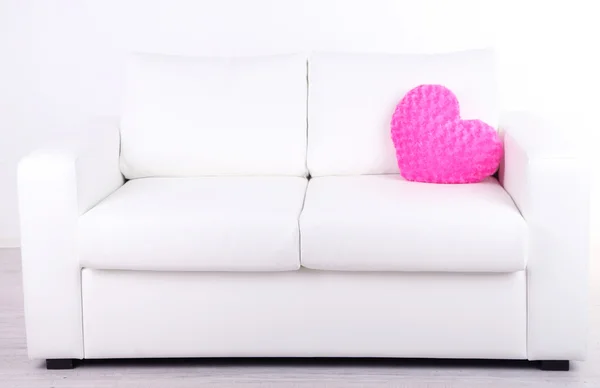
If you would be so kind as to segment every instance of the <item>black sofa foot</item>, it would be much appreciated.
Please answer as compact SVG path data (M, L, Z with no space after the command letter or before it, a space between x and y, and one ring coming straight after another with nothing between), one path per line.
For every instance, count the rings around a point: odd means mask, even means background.
M539 369L547 371L569 371L570 366L570 362L567 360L542 360L544 361L539 361Z
M46 359L46 369L51 370L72 369L75 367L74 360L72 359Z

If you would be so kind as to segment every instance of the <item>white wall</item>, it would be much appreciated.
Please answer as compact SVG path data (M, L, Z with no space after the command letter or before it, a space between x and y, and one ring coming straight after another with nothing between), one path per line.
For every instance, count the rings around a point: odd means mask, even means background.
M600 36L600 30L594 18L597 0L550 1L546 0L420 0L130 0L0 0L0 245L18 244L18 220L16 208L16 163L20 156L58 134L76 134L83 118L95 115L118 114L123 58L129 49L201 54L251 53L274 48L284 50L287 44L299 49L327 49L328 45L358 50L442 51L495 45L498 51L501 86L501 101L505 109L533 109L556 117L566 130L582 140L582 150L592 147L598 138L595 109L600 106L600 98L595 91L600 87L600 62L595 36ZM309 25L322 36L307 34L305 25ZM252 38L240 46L240 38Z
M16 163L22 155L60 133L76 131L78 120L91 114L108 114L116 112L118 108L119 65L114 49L94 31L88 17L85 2L76 0L0 0L0 246L18 245L18 216L16 206Z

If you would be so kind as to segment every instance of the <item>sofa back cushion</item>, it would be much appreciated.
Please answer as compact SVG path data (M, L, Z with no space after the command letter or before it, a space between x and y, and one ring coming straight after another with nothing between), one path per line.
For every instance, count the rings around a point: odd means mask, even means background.
M144 54L135 54L129 60L121 125L121 169L126 178L169 176L275 175L306 176L306 101L307 97L306 60L304 56L294 55L236 58L207 58Z
M497 128L497 91L494 67L494 53L490 50L473 50L444 54L347 54L317 53L312 55L309 60L308 153L308 169L312 176L337 175L382 174L399 172L394 148L390 134L390 121L396 105L409 90L421 84L441 84L452 90L459 100L462 119L480 119Z

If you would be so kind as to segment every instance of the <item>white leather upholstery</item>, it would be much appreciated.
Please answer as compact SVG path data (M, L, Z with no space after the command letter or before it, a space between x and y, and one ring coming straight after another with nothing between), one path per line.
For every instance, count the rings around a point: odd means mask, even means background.
M505 160L501 170L501 177L504 187L511 195L526 221L530 234L527 272L528 296L528 359L560 359L575 360L584 358L586 349L589 243L589 171L584 161L576 157L579 153L569 146L568 139L549 124L529 114L519 112L505 115L500 127L504 130Z
M299 235L298 220L308 180L298 177L207 177L203 178L148 178L131 180L101 203L81 217L79 227L81 263L84 268L177 271L271 271L294 270L299 268Z
M115 123L93 124L86 145L49 148L26 157L19 165L19 204L21 219L23 280L28 351L31 358L291 356L514 358L573 360L585 358L589 229L589 175L585 164L547 124L522 113L506 116L503 124L505 156L500 172L502 186L493 178L470 185L437 185L406 182L396 172L388 125L393 106L407 89L421 82L442 82L458 93L466 119L472 115L492 122L495 111L490 52L473 52L440 57L330 54L315 54L310 63L311 90L307 118L306 65L303 57L289 56L224 60L140 56L133 65L139 72L130 80L122 125L122 153L119 167L119 136ZM308 123L308 166L315 177L306 183L307 119ZM124 182L120 167L130 177L143 177Z
M381 175L377 176L347 176L314 178L309 183L303 212L301 216L301 241L302 265L311 269L354 271L445 271L472 272L511 272L525 269L526 257L526 236L527 226L509 196L493 177L476 184L454 185L428 184L405 181L398 175Z
M19 164L18 181L24 299L28 353L31 358L83 358L83 350L80 269L77 252L77 220L79 215L84 212L123 183L118 164L119 137L116 122L103 120L89 124L89 136L84 142L62 147L54 147L38 151L24 158Z
M359 273L305 270L275 273L252 273L109 271L85 269L83 273L83 287L85 350L85 358L144 357L298 356L498 358L521 359L526 357L526 316L525 277L523 272L499 274L381 273Z
M301 55L270 56L232 59L182 57L162 55L140 54L131 57L128 70L121 127L121 169L127 178L163 176L250 175L279 175L306 176L306 110L307 82L306 57Z
M474 50L456 53L432 55L345 54L313 54L309 60L309 115L308 168L312 176L396 173L398 168L394 149L390 134L390 121L396 105L409 90L421 84L442 84L451 89L460 101L462 117L466 119L481 119L493 126L497 125L498 117L497 90L494 72L494 53L489 50Z

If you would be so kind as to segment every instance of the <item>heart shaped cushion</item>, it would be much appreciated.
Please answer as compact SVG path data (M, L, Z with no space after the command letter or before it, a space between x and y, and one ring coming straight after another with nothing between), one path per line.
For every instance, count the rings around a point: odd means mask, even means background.
M398 104L391 120L391 133L401 174L406 180L433 183L471 183L478 182L494 173L498 168L502 154L502 143L495 129L480 120L461 120L458 100L450 90L441 85L421 85L408 92Z

